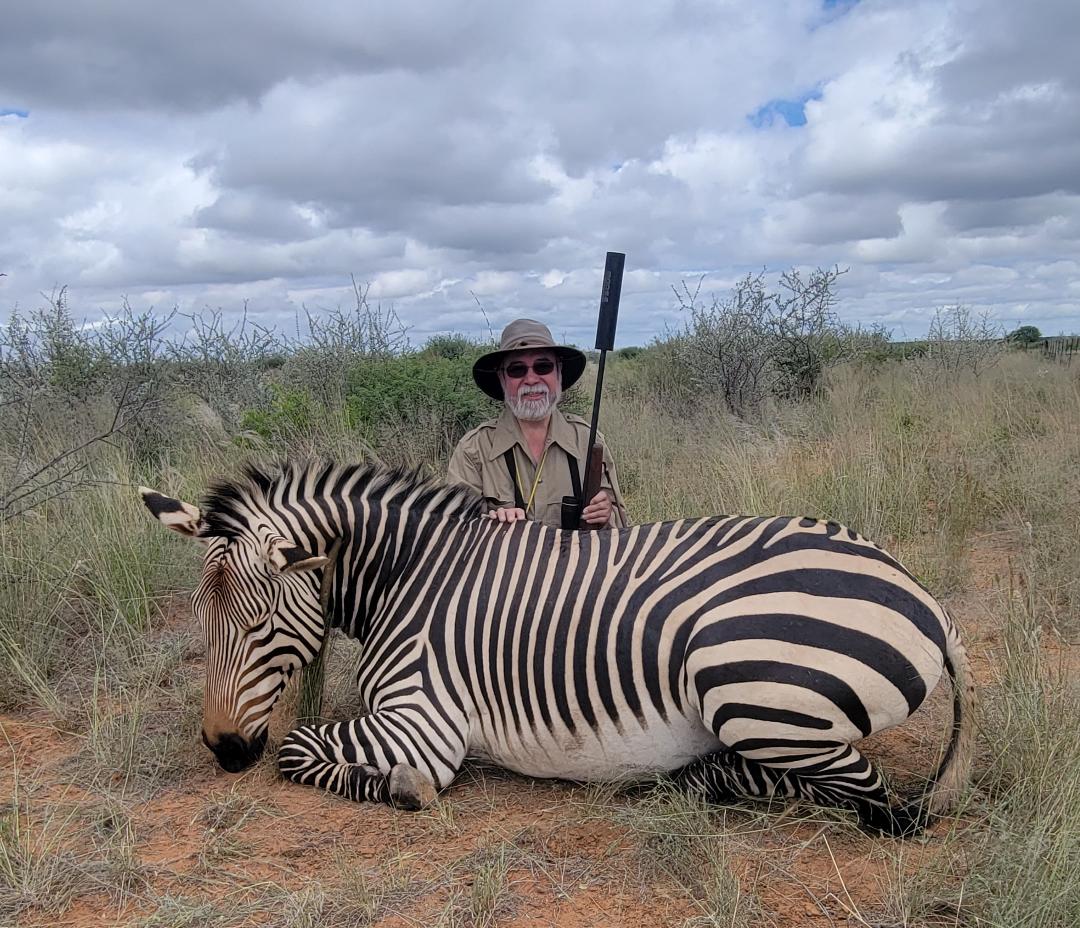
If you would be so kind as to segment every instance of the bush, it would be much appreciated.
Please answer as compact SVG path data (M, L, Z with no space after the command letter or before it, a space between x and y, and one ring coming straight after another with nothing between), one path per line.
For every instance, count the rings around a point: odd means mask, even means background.
M684 348L682 336L674 335L664 339L656 339L644 348L636 349L633 356L621 360L607 369L605 392L626 401L653 403L674 416L681 416L693 411L697 394L692 372L681 362L681 353Z
M249 321L246 308L239 320L231 324L226 321L221 310L205 309L200 313L183 316L189 324L181 339L169 345L165 353L171 379L180 393L196 396L219 417L228 428L235 428L242 420L247 410L254 406L264 406L270 402L265 372L280 367L289 347L285 339L272 330Z
M1017 328L1006 336L1008 342L1024 347L1030 346L1041 340L1042 336L1039 329L1035 326L1031 325L1025 325Z
M322 408L339 409L343 406L348 390L348 373L358 365L371 361L391 359L410 349L405 328L392 308L372 307L367 302L366 291L358 287L354 281L355 305L348 309L338 308L317 316L305 309L307 332L300 342L291 346L289 359L282 371L283 382L307 390Z
M930 368L940 377L947 380L954 380L961 375L969 374L977 378L1000 359L1004 348L1001 327L992 321L986 311L978 315L969 307L959 304L935 310L927 335L928 347L927 356Z
M243 415L241 425L244 430L251 431L267 439L289 443L297 437L310 435L318 419L312 397L303 389L291 388L278 384L271 384L270 389L271 400L265 408L248 410Z
M138 457L153 444L144 438L160 419L166 373L161 360L162 334L172 317L133 312L127 305L117 317L106 317L95 327L77 324L67 306L66 291L61 289L42 310L24 316L15 311L0 332L0 521L31 510L52 498L65 495L93 480L91 469L95 452L110 443L125 441Z
M454 359L421 353L363 362L352 367L346 374L346 420L349 426L357 430L373 445L378 447L389 432L414 431L422 424L424 429L434 430L435 452L441 459L447 458L458 441L467 430L498 413L498 406L476 387L472 379L472 363L480 351L475 349Z
M432 337L426 342L421 354L428 357L456 360L468 357L471 362L488 349L479 350L477 343L466 337L458 335L438 335Z
M690 370L697 386L720 396L729 411L741 418L759 416L767 398L794 400L809 397L818 390L824 370L842 360L855 356L867 339L860 331L842 325L834 312L834 286L842 272L838 268L818 269L805 279L796 268L781 275L779 291L768 291L764 274L748 275L737 283L727 300L714 296L710 305L700 303L700 280L693 292L684 282L682 291L675 291L682 309L690 315L675 351L676 359ZM874 345L887 340L879 329L868 337Z

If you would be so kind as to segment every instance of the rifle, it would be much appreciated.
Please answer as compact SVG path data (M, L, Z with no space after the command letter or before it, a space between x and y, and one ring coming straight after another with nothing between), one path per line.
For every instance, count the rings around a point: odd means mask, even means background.
M599 491L603 470L603 449L596 444L596 438L607 351L613 350L625 259L625 253L608 252L606 256L595 347L600 353L592 413L585 473L582 489L582 497L567 496L562 499L562 528L590 530L600 528L584 522L581 517L581 513L587 503L592 500Z

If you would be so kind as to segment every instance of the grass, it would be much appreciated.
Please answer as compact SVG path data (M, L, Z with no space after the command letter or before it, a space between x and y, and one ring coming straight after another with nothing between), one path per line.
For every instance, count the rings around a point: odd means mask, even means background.
M260 911L260 907L236 901L227 894L214 899L198 899L166 893L152 896L149 900L153 907L149 915L137 919L134 924L142 928L207 928L223 928L234 925L255 915Z
M151 873L139 858L136 814L129 804L113 796L105 796L101 802L94 805L89 811L91 834L97 858L101 864L101 878L117 908L122 908L127 901L142 894L150 885Z
M81 783L107 783L112 787L149 796L166 787L178 784L200 759L190 748L197 742L201 692L181 667L187 639L167 635L144 639L113 667L104 658L95 670L75 710L67 712L73 726L82 736L82 749L65 763L74 780Z
M418 899L432 891L434 884L429 878L420 874L421 855L415 852L396 852L380 865L373 868L357 866L347 847L339 847L335 852L329 878L321 889L321 924L333 927L340 925L371 925L388 915L406 910ZM292 923L283 919L282 927Z
M1052 928L1080 923L1080 741L1076 736L1080 707L1080 686L1054 642L1054 634L1039 625L1036 596L1014 585L1005 591L1001 607L1001 647L998 682L984 690L983 761L976 786L940 842L913 867L897 854L891 876L886 911L895 925L929 925L1026 926Z
M9 799L0 810L0 924L11 924L25 912L32 911L49 916L61 915L79 895L98 890L98 880L86 857L72 850L67 839L74 817L73 811L62 814L51 809L39 811L34 805L16 767L13 771L12 791Z
M513 893L510 886L509 875L516 849L503 841L495 846L485 849L477 858L462 865L471 874L471 885L465 896L466 923L474 928L492 928L502 916L511 914L513 906Z
M0 674L0 706L15 707L31 704L43 706L55 714L62 714L63 705L54 685L56 670L63 651L63 641L75 624L69 613L70 593L73 578L72 565L57 562L48 556L49 537L46 524L37 519L24 526L0 526L0 618L0 658L5 673Z
M144 865L146 805L182 794L191 775L209 771L207 754L198 744L200 631L188 624L182 592L194 587L200 549L151 523L132 487L142 482L197 502L209 476L232 467L242 451L214 444L166 449L152 465L111 449L98 463L106 481L0 529L0 703L6 712L31 714L76 735L67 758L42 764L30 790L16 771L0 779L7 796L0 819L0 924L53 919L80 899L115 912L117 924L170 925L285 924L370 925L393 915L448 925L495 926L521 914L524 876L561 904L584 892L635 892L696 925L769 924L768 890L775 881L795 880L792 848L774 835L811 832L800 853L860 840L884 861L878 908L852 905L851 923L883 925L1058 926L1080 924L1080 707L1074 649L1080 622L1080 376L1031 356L1010 356L977 380L954 375L946 384L913 364L833 370L822 398L774 409L759 422L735 422L701 402L669 411L655 395L613 380L601 424L615 453L627 503L636 522L718 512L804 514L837 519L890 549L938 595L990 594L972 566L972 549L987 532L1007 532L1012 579L991 611L1000 618L987 664L977 780L958 818L923 844L866 840L845 818L805 810L716 812L668 790L623 793L594 787L572 814L613 825L633 849L586 859L486 827L498 821L517 780L473 766L438 804L412 818L365 810L379 826L357 826L353 839L322 858L318 880L285 869L271 879L235 885L257 847L255 822L278 812L260 797L278 785L272 753L228 791L210 787L197 818L204 841L190 872ZM336 719L362 712L354 688L355 643L336 640L329 662L323 714ZM342 423L326 420L317 435L291 437L293 447L367 454ZM388 457L429 465L442 436L428 436L411 450L406 436L395 435ZM59 806L53 793L62 782L78 782L88 796ZM317 816L343 815L342 806L329 803ZM283 816L281 830L300 826Z
M660 784L640 799L615 808L612 818L631 832L639 842L644 881L658 867L694 901L698 913L686 924L696 926L749 926L760 911L752 893L745 891L733 870L732 841L725 833L723 821L714 810L697 797L682 792L669 784Z
M977 905L989 924L1043 926L1080 924L1080 739L1076 738L1080 706L1080 687L1072 670L1051 661L1028 597L1015 602L1003 631L1003 676L991 702L987 736L991 759L985 785L993 799L986 809L986 829L975 846L975 862L968 880Z
M198 821L204 828L203 843L198 856L199 865L208 872L216 872L222 864L243 859L251 855L251 846L243 837L242 830L246 823L261 815L270 814L270 810L262 803L248 796L234 786L229 792L220 796L212 796L199 814Z

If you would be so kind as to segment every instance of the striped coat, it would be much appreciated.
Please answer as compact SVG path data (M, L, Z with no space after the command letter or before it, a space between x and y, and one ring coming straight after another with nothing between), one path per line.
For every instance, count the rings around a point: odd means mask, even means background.
M286 777L350 796L419 806L452 781L466 756L483 758L525 774L579 780L637 777L664 772L711 799L782 795L853 808L868 827L893 832L913 831L962 787L970 764L972 689L967 659L952 620L915 578L879 547L835 523L787 517L755 518L724 516L636 526L613 532L575 533L530 522L501 525L483 517L473 492L375 468L295 465L273 474L255 470L214 488L202 509L144 490L146 505L171 527L208 543L204 573L193 603L207 635L208 677L204 739L225 767L239 770L262 752L270 709L289 676L316 653L330 625L363 642L357 682L370 714L361 718L295 730L280 749L279 765ZM953 739L926 795L905 806L892 802L876 769L852 746L858 739L902 722L920 706L947 669L957 682ZM319 598L324 582L329 606L325 620Z

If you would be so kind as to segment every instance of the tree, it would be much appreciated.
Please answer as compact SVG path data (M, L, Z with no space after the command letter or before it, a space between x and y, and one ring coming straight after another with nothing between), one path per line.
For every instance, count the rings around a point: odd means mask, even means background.
M1007 335L1007 340L1012 343L1027 347L1041 340L1042 336L1039 329L1033 325L1024 325L1019 327Z

